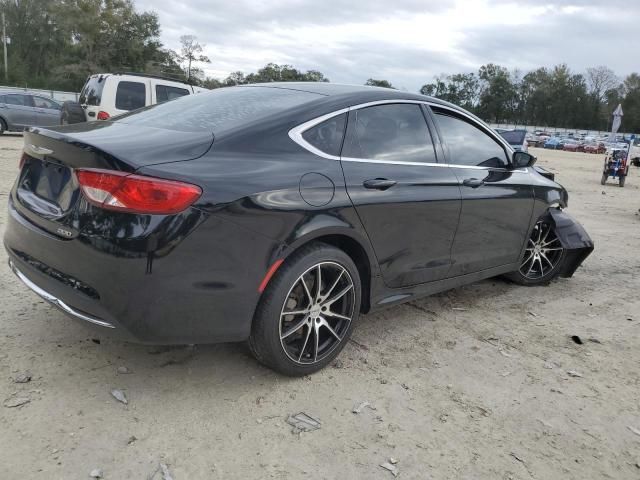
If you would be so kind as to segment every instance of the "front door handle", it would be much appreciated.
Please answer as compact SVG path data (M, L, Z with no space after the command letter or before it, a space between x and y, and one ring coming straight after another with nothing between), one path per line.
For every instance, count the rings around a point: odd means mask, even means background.
M474 178L468 178L470 179L465 179L463 180L463 184L464 186L468 186L472 188L477 188L483 185L484 185L484 181L480 179Z
M370 179L363 182L363 186L368 189L386 190L391 187L396 185L397 181L383 178L377 178L375 179Z

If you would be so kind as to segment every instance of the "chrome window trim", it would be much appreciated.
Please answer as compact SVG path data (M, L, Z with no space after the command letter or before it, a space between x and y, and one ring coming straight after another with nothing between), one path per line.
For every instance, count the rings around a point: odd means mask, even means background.
M352 111L379 105L403 103L432 106L443 109L464 117L470 121L472 125L481 130L505 148L505 153L513 152L511 146L472 116L463 111L433 102L419 100L396 99L392 100L379 100L355 105L331 112L303 123L289 130L288 136L296 143L306 150L316 155L329 160L340 161L397 165L439 167L445 167L463 169L487 170L518 173L529 173L528 168L520 169L512 169L497 167L491 167L445 163L409 162L354 158L350 157L341 157L328 154L318 149L306 141L302 136L305 131L333 117Z
M348 112L351 108L344 108L339 110L326 114L308 121L291 129L288 134L291 139L305 149L319 156L327 159L340 161L340 157L328 154L316 148L305 140L302 135L305 131L331 118Z
M66 313L81 320L106 328L116 328L112 324L97 318L88 315L75 309L29 280L16 266L13 261L9 260L9 267L20 280L29 288L43 299L53 305L59 308Z
M435 167L442 167L458 169L465 169L490 171L512 173L529 173L528 168L518 169L510 169L498 167L473 166L443 163L413 162L395 161L391 161L375 159L364 159L348 157L343 157L340 159L344 162L369 163L393 165L418 166Z

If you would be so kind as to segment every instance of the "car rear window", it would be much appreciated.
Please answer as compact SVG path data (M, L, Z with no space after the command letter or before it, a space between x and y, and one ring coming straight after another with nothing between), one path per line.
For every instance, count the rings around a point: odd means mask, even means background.
M181 97L190 94L189 90L182 88L175 87L166 85L161 85L159 84L155 86L156 98L157 103L161 103Z
M119 122L184 131L204 131L216 133L232 129L248 122L256 121L268 116L322 97L318 94L290 89L263 87L226 87L207 92L185 96L174 101L158 104L138 112L133 112L118 118Z
M106 82L106 76L92 76L86 82L81 92L79 99L79 103L94 106L98 106L100 105L103 89Z
M115 105L116 109L123 110L133 110L144 107L146 103L146 88L145 84L140 82L120 81L117 88Z

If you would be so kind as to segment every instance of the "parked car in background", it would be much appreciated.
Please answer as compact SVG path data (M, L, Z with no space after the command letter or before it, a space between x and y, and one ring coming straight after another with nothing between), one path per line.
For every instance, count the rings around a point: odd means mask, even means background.
M84 121L107 120L112 117L143 107L161 103L188 95L208 91L206 89L163 77L145 74L115 74L105 73L89 76L80 94L79 102L64 102L60 123L65 124L79 123Z
M607 153L610 153L615 150L621 150L628 151L629 149L629 144L622 142L615 141L613 142L609 142L605 144Z
M628 157L630 161L630 164L640 168L640 137L633 139L630 144L629 149Z
M513 130L495 129L511 146L515 151L519 151L528 152L528 144L526 138L527 134L527 130L519 130L515 129Z
M565 151L577 152L581 152L585 150L582 143L576 140L571 139L567 139L569 140L566 140L562 143L563 147L562 149Z
M584 146L584 152L589 153L601 154L606 152L606 148L604 144L605 143L600 142L598 143L591 143Z
M556 137L551 137L545 141L544 146L545 149L561 149L561 142L560 138Z
M24 128L32 126L51 126L60 124L61 104L52 99L39 94L27 92L5 91L0 91L0 134L6 131L22 131Z

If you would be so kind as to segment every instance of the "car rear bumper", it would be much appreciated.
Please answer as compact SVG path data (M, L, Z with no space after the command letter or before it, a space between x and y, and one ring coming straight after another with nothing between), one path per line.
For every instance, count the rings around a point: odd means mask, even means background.
M140 343L139 339L135 337L125 328L114 319L110 318L109 313L101 309L98 304L87 305L85 300L79 295L62 291L56 280L49 278L10 253L8 263L11 270L22 283L44 300L71 318L88 327L98 335L107 335L111 338L126 341ZM81 305L92 312L91 314L76 305Z
M62 300L37 285L26 276L15 264L13 260L9 260L9 266L15 275L30 289L46 301L57 307L65 313L74 318L85 321L98 326L108 328L116 328L113 324L101 319L80 311L68 305Z
M4 240L9 259L9 266L23 283L42 298L71 317L96 329L104 335L138 343L163 344L213 343L245 340L249 336L253 314L259 298L258 286L269 265L271 254L278 248L273 243L232 223L207 214L196 213L197 220L186 214L189 230L171 241L169 246L147 253L148 243L139 238L129 244L116 244L112 240L81 235L73 239L60 239L33 224L16 210L10 198L8 220ZM176 223L181 219L171 219L172 231L181 231ZM157 229L145 232L149 237L159 233Z

